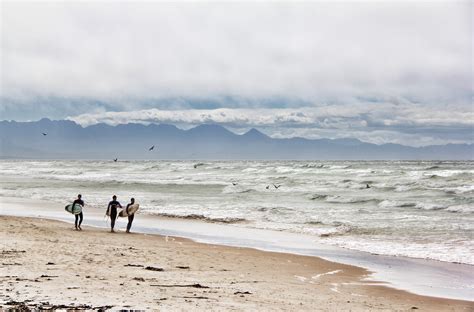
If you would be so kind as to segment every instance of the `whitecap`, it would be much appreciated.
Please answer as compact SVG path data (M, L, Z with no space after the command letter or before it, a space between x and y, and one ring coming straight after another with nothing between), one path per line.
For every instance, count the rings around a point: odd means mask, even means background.
M453 212L470 213L474 213L474 205L472 204L462 204L460 205L454 205L447 208L446 211Z

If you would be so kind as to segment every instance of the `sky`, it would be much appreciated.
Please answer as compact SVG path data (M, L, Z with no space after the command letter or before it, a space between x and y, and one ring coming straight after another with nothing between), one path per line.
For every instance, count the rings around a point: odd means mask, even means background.
M254 127L273 137L340 138L351 137L373 143L397 143L414 146L453 143L474 143L473 80L473 6L471 1L436 1L254 2L113 2L109 1L47 2L15 2L1 1L1 33L0 120L37 120L43 117L74 120L84 126L102 122L114 125L127 122L150 123L171 123L186 129L202 123L217 123L239 133Z

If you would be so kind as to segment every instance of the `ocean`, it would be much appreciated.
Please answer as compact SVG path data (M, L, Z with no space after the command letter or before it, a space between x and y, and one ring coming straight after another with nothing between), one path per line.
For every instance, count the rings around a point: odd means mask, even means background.
M43 161L1 160L0 165L1 184L0 196L40 199L57 202L59 208L71 202L80 192L85 202L85 219L88 209L104 210L114 194L124 206L132 196L140 203L140 213L164 216L170 218L186 218L225 224L233 227L267 229L313 235L316 242L375 254L427 259L474 265L474 163L470 161L204 161Z

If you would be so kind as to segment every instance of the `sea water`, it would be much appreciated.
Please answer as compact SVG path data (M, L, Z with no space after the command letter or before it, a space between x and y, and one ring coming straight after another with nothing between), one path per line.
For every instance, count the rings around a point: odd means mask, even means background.
M371 253L429 259L474 265L474 163L469 161L234 161L38 161L2 160L0 164L0 196L42 199L57 202L59 206L69 204L80 192L86 204L85 209L105 209L112 196L117 195L120 202L125 205L132 196L140 203L140 213L165 216L171 218L186 218L219 223L234 227L268 229L291 233L303 233L313 236L317 242Z

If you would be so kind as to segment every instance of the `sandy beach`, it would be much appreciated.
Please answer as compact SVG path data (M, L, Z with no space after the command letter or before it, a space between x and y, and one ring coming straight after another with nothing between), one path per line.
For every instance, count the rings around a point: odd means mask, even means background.
M474 302L425 297L389 288L378 283L363 281L369 272L361 268L325 261L320 258L198 243L184 239L159 235L110 233L105 229L84 226L84 231L74 231L72 225L64 222L33 218L1 216L2 257L0 283L0 305L2 309L23 307L36 308L57 308L174 310L185 311L196 310L271 311L403 311L412 310L435 311L474 311Z

